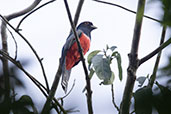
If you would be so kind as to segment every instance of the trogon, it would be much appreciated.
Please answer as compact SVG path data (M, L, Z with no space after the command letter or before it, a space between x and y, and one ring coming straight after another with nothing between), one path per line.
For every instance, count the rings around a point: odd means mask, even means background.
M60 62L62 66L62 80L61 84L63 89L64 89L65 93L67 92L67 88L69 79L70 77L71 69L80 62L80 53L78 52L78 48L75 37L72 31L66 40L66 41L62 49L62 53L61 57ZM78 34L81 46L83 50L83 54L85 55L89 49L90 47L91 35L91 31L97 28L91 23L93 22L86 21L79 24L76 30L77 35Z

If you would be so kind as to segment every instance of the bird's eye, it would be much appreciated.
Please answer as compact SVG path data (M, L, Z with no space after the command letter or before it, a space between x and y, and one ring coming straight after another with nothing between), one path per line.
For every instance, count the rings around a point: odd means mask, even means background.
M85 25L89 25L89 23L87 22L85 22Z

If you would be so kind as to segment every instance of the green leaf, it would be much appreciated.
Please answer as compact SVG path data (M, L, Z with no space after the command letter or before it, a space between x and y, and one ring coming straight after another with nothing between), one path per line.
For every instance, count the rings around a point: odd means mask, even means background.
M113 46L109 48L112 52L113 51L118 47L115 46Z
M133 95L133 96L135 100L134 109L135 107L135 113L138 114L151 114L152 112L152 89L149 87L145 87L138 89Z
M88 64L92 64L91 63L92 58L100 52L102 51L100 50L96 50L94 51L93 51L89 54L87 58Z
M117 59L118 68L119 74L119 78L121 82L122 79L122 70L121 61L121 57L119 53L118 52L116 59Z
M93 66L97 75L100 80L104 80L102 81L106 84L111 84L111 80L112 74L110 66L110 63L108 59L107 58L103 58L103 55L99 54L101 55L97 55L92 58L92 60Z
M119 78L121 82L122 79L122 69L121 62L121 58L120 54L116 51L114 52L113 52L111 56L115 57L117 61L118 68L119 74Z
M118 53L117 51L114 51L111 56L114 57L116 57Z
M169 99L170 97L170 102L171 100L171 90L168 89L168 88L161 85L157 82L156 83L156 84L159 88L161 92L163 95L164 96L170 96Z
M17 101L24 104L22 105L33 105L33 103L31 97L27 95L25 95L21 96L21 98Z
M171 0L162 0L162 4L164 13L163 18L163 24L166 25L170 26L171 28Z
M170 114L171 110L170 105L171 107L171 90L168 89L170 88L165 87L162 85L160 85L157 81L156 84L160 90L160 92L157 91L153 96L153 102L154 106L157 110L159 114Z
M108 44L107 46L106 44L106 50L110 49L109 48Z
M139 83L139 85L137 86L141 87L142 87L142 86L147 78L148 77L142 76L140 77L139 77L136 79Z
M38 114L38 112L35 106L34 105L34 104L30 96L26 95L25 95L21 96L22 97L18 100L18 104L19 103L21 104L19 105L26 106L30 105L32 107L34 114Z
M102 85L100 84L108 85L113 84L113 83L115 76L113 71L112 74L110 78L110 80L104 80L104 81L99 84Z

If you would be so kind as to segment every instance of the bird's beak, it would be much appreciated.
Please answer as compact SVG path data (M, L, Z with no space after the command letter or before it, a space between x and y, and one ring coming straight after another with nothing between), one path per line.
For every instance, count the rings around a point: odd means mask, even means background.
M93 25L91 25L92 30L93 29L97 29L97 27Z

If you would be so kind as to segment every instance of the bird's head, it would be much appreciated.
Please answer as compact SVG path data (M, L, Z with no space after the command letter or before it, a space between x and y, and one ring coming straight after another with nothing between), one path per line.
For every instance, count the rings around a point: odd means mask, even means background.
M84 33L90 37L90 32L95 29L97 29L97 27L92 24L94 23L87 21L83 21L85 22L80 23L77 28L78 29L82 30Z

